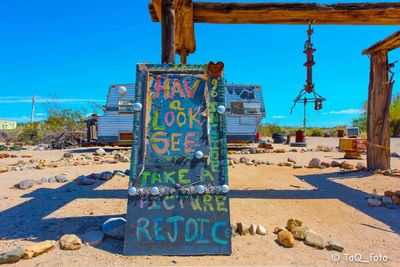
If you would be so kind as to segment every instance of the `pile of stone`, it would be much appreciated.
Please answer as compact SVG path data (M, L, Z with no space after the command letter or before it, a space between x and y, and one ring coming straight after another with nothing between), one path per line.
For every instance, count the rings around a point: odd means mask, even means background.
M82 185L91 185L95 183L96 183L97 180L102 180L106 181L111 179L116 175L122 176L123 177L127 175L129 175L129 170L128 170L124 172L118 170L112 171L114 172L107 171L100 173L92 173L88 175L82 175L76 178L75 181L77 184Z
M396 169L391 169L381 170L379 169L374 172L374 173L380 175L391 176L396 177L400 177L400 170Z
M268 149L260 148L245 148L247 149L237 150L230 150L229 149L228 154L244 154L242 155L249 154L258 154L269 153Z
M273 148L272 144L268 143L260 143L258 146L258 148L270 149L274 149Z
M58 176L48 177L50 178L44 177L42 177L42 178L38 180L28 179L21 181L13 186L19 189L24 190L32 187L36 184L51 183L64 183L68 182L68 179L66 175L56 175Z
M388 208L395 209L397 205L400 205L400 191L394 191L396 192L390 191L385 191L383 195L374 194L370 194L366 196L369 205L373 207L379 207L384 206Z
M62 250L79 250L84 244L94 246L101 244L106 236L108 236L120 240L124 240L126 221L126 219L118 217L120 218L112 218L103 223L102 230L88 232L79 236L72 234L65 234L58 240L59 248ZM25 248L17 247L9 251L0 254L0 264L7 263L15 263L22 259L30 259L45 253L53 249L57 242L53 240L47 240L45 241L39 242Z
M364 163L363 162L359 162L355 165L347 161L339 162L335 161L327 162L323 162L319 159L318 158L314 158L312 159L311 159L308 165L308 168L316 168L323 169L333 167L337 167L341 168L345 170L356 170L360 171L365 170L367 169Z
M252 235L261 235L263 236L267 234L267 230L264 226L257 224L253 224L247 225L241 222L239 222L235 224L231 224L231 235L234 236L239 235L241 236L249 234Z
M264 164L265 165L272 165L274 164L270 161L260 160L256 160L254 159L252 160L246 157L241 157L240 159L230 158L228 158L228 165L232 166L236 164L240 164L251 165L255 166Z
M332 152L334 149L331 147L322 145L318 145L316 148L316 151L319 152Z
M277 234L277 242L281 245L288 248L293 248L296 244L296 240L303 241L306 245L321 249L327 248L341 252L344 250L344 246L338 242L333 240L329 240L328 242L325 242L324 238L316 232L310 229L303 224L301 220L292 218L287 221L286 229L284 229L277 227L274 229L274 233Z
M30 259L38 256L52 250L57 242L53 240L48 240L39 242L25 248L25 249L21 247L17 247L9 251L0 254L0 264L7 263L13 263L17 262L21 259ZM75 235L70 234L66 234L61 237L58 242L60 249L65 250L76 250L81 248L83 244L81 239Z

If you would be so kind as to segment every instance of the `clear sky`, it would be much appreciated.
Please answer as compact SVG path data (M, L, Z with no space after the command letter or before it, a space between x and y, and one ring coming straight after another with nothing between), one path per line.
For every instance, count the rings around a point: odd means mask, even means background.
M46 117L46 101L56 99L60 106L76 108L89 105L91 101L104 105L109 85L119 83L133 83L135 79L135 64L143 62L159 63L161 56L161 31L159 23L151 22L146 0L0 0L0 118L27 121L30 116L30 100L33 94L38 97L37 114L38 120ZM289 112L292 102L305 82L305 56L302 51L306 37L307 25L233 25L195 24L197 51L188 57L188 63L206 63L210 61L223 61L225 65L225 75L228 82L258 84L262 85L267 114L265 122L278 123L282 125L302 125L302 106L297 107L291 116ZM316 91L327 99L321 111L314 111L310 104L309 111L309 125L322 126L331 126L339 124L350 124L352 119L358 116L367 97L369 73L369 58L361 55L361 51L400 28L392 26L314 26L313 42L316 49L315 58L314 79ZM391 61L400 59L400 51L395 51L390 54ZM394 92L400 92L399 85L395 84ZM330 3L338 1L317 1L321 3Z

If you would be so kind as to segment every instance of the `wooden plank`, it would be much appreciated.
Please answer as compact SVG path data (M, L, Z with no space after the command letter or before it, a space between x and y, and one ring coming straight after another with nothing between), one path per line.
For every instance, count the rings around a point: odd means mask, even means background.
M162 39L162 60L161 58L162 63L175 64L175 23L174 4L174 0L162 0L161 5L161 17Z
M386 50L390 51L399 47L400 45L400 31L397 31L389 36L383 40L378 42L366 49L362 52L363 55L372 53L379 50Z
M214 3L206 2L193 2L193 16L194 22L205 23L240 24L308 24L309 20L313 18L314 24L353 25L400 25L400 3L396 2L390 3L351 3L329 4L303 3L228 3L218 2ZM159 22L159 17L157 16L152 3L149 3L149 9L153 22Z
M389 118L388 109L385 109L385 106L390 104L387 101L389 92L388 79L388 50L379 50L371 54L371 59L370 80L368 98L368 106L367 110L368 114L367 131L368 142L367 159L368 168L375 169L390 169L390 131L389 124L387 121Z

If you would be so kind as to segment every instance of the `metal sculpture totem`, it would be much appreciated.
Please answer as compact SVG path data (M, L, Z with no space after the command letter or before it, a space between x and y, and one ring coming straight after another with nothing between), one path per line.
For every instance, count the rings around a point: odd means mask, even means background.
M137 74L134 122L130 184L128 192L128 202L127 223L124 247L124 255L186 255L231 254L231 240L228 190L228 180L223 76L223 63L219 62L215 64L211 62L207 65L166 65L138 64Z
M311 37L313 33L313 30L311 26L312 21L309 22L307 33L308 39L306 40L303 53L307 55L307 60L304 64L307 70L307 74L306 83L303 88L293 102L294 102L290 112L291 113L297 103L304 103L304 114L303 127L305 132L306 124L306 104L314 102L314 110L318 110L322 109L322 102L327 100L315 92L314 88L314 84L312 78L312 67L315 65L313 52L314 54L315 50L311 41ZM311 93L311 97L307 95Z

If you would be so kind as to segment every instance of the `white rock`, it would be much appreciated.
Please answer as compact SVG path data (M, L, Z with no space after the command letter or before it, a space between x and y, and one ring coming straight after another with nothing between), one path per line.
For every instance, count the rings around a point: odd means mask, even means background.
M265 235L267 234L267 230L264 226L260 225L257 225L256 233L259 235Z

